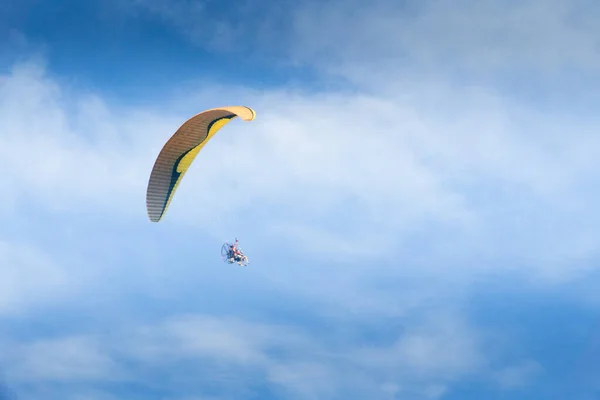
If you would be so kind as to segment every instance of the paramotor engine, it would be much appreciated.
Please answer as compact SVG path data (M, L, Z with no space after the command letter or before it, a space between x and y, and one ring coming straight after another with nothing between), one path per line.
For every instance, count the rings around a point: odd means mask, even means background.
M248 257L244 253L242 249L241 249L238 244L237 249L237 253L234 253L233 248L234 245L226 241L221 248L221 257L224 263L231 264L236 263L241 266L247 266L249 263Z

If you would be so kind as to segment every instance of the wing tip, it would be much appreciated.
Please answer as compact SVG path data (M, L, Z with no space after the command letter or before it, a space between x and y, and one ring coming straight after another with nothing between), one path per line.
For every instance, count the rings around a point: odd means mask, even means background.
M159 222L162 218L164 214L164 212L163 212L158 215L157 214L150 211L148 211L148 217L150 221L155 223Z
M247 120L250 121L251 121L255 119L256 117L256 113L254 109L250 107L246 106L245 106L251 113L251 117Z

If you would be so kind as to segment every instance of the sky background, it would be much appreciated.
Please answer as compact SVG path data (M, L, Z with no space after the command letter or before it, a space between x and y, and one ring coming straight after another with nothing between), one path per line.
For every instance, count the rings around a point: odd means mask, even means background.
M589 0L368 0L189 1L171 0L4 0L0 17L0 395L12 400L54 399L75 400L381 399L426 400L591 400L600 398L600 163L600 2ZM145 191L152 165L164 143L186 119L206 108L245 104L258 112L254 122L233 121L208 143L186 175L163 221L153 225L146 216ZM222 242L238 237L252 264L246 269L221 263L219 251Z

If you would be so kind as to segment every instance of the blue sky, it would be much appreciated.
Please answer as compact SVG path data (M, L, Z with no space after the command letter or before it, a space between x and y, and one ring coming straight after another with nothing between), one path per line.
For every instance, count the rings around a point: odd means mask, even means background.
M465 400L478 399L597 399L600 395L600 241L599 203L600 105L600 6L591 0L457 1L328 0L291 2L124 0L47 2L10 0L0 13L0 168L3 177L0 215L0 382L14 399L112 400L343 399ZM152 164L165 141L190 115L220 105L248 105L257 111L256 121L231 123L205 147L182 183L164 220L154 225L147 220L144 194ZM222 242L238 236L252 263L247 269L224 265L218 255Z

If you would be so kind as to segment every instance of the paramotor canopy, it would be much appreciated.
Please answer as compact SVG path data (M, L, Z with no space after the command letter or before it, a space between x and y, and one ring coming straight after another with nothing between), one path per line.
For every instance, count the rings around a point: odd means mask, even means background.
M146 200L148 216L152 222L159 222L166 211L181 180L195 158L207 142L225 125L235 117L239 117L246 121L252 121L256 114L251 108L243 106L232 106L210 109L202 112L187 120L173 135L163 147L156 160L148 183Z

